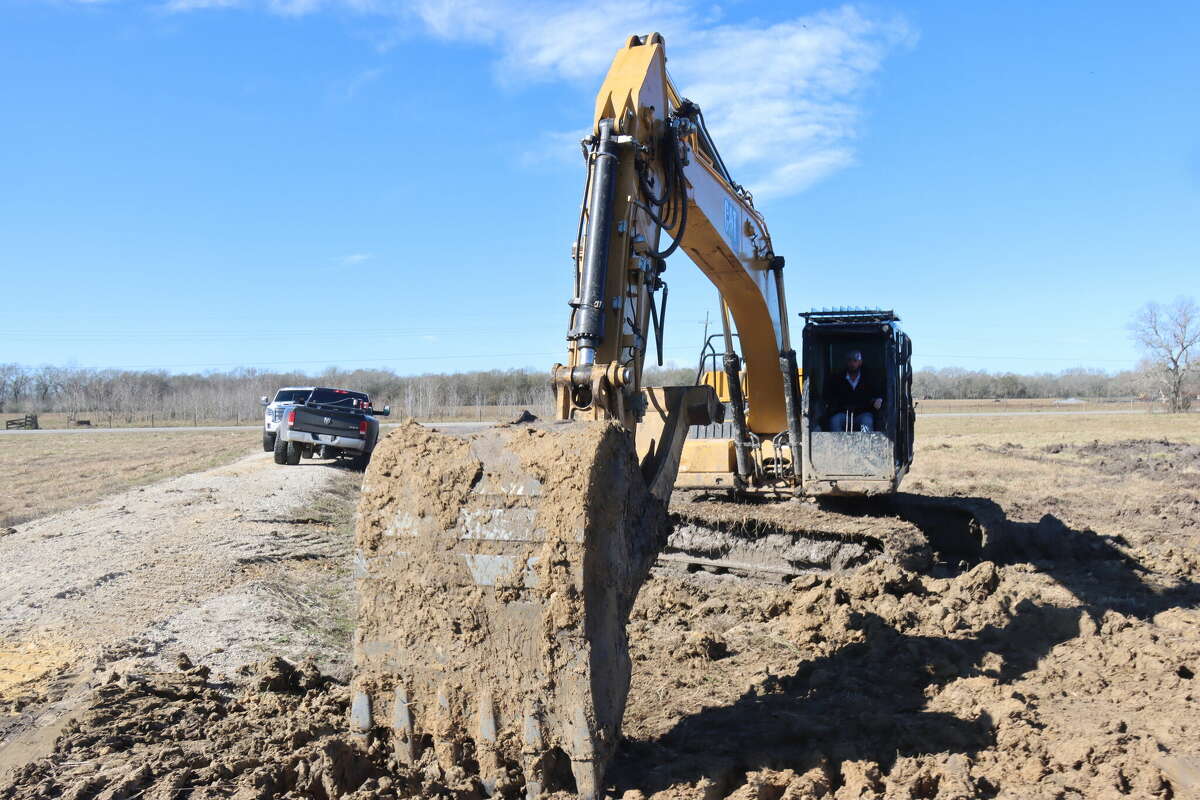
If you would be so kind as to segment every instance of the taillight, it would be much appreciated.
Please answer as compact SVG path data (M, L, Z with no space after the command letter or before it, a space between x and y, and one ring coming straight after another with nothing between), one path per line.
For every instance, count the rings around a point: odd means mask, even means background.
M296 410L292 409L288 411L287 419L287 423L289 427L293 426L295 422Z
M368 423L364 420L359 422L358 430L360 435L366 436L368 427Z

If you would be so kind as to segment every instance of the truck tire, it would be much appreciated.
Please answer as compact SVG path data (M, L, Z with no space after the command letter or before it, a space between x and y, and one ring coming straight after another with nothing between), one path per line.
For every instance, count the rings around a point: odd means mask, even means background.
M358 471L365 471L369 463L371 457L369 453L365 454L359 454L352 457L350 461L351 468Z
M276 435L273 445L273 454L274 463L282 465L287 463L287 451L288 442Z
M264 431L262 436L263 448L264 452L270 452L274 450L276 436L275 434Z
M286 463L289 465L295 465L299 464L302 448L300 445L294 442L287 442L286 449Z

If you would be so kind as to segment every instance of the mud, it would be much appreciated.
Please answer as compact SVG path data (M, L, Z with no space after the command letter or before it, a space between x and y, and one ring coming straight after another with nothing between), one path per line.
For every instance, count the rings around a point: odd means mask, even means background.
M616 789L654 797L820 798L1173 798L1200 797L1200 689L1195 677L1200 656L1200 535L1200 483L1190 473L1190 444L1117 441L1028 447L969 446L988 453L984 462L955 445L951 461L919 476L924 489L939 496L901 497L888 506L841 507L857 534L885 540L899 517L919 528L934 557L927 566L878 558L848 573L800 575L787 587L767 587L721 575L658 576L643 591L631 623L635 677L625 731L629 740L610 770ZM721 642L721 657L694 642ZM983 519L988 530L972 530L969 518Z
M1187 753L1200 733L1200 705L1193 673L1200 654L1194 622L1178 611L1148 602L1137 615L1097 606L1047 602L1029 566L982 563L952 579L936 579L877 562L850 576L800 578L787 589L747 591L718 579L682 585L656 582L645 589L631 631L637 670L631 707L655 711L627 728L631 743L612 767L617 787L674 796L780 797L1171 797L1185 785L1171 777L1166 758L1173 750ZM701 632L722 642L729 655L716 661L687 646ZM685 653L694 667L687 673L652 651L658 647ZM658 621L673 618L675 636L665 635Z
M181 656L179 673L113 673L61 733L50 756L17 769L0 792L0 798L159 798L196 798L343 797L361 789L376 797L381 785L394 785L378 752L364 751L345 736L346 688L321 675L312 663L296 668L281 659L269 659L250 674L247 687L234 693L228 685L210 683L208 669ZM421 791L420 779L411 779L404 790Z
M490 788L505 792L517 774L548 789L569 788L586 795L596 792L605 766L618 741L631 669L624 623L666 532L665 509L648 494L628 437L612 423L519 424L460 438L408 424L392 432L376 450L364 484L357 539L361 576L353 723L359 731L389 730L398 760L413 764L430 745L443 767L470 766Z

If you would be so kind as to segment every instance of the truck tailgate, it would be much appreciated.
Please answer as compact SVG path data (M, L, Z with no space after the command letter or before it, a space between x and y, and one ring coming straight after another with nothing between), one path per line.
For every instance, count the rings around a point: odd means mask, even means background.
M365 418L359 415L336 411L315 408L297 407L295 421L291 428L313 434L359 438L363 438L359 433L359 425Z

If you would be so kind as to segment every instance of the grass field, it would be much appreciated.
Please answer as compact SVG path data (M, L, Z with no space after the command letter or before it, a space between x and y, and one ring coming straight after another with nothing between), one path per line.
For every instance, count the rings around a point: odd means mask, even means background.
M213 431L207 432L133 433L118 436L109 434L6 436L0 438L0 529L34 518L83 505L102 497L132 487L230 462L259 449L259 434L251 431Z
M82 427L96 429L142 427L171 427L257 425L262 423L261 411L256 410L242 415L225 418L207 418L203 416L179 416L172 418L162 415L143 416L139 415L126 417L120 414L111 414L103 411L81 412L73 418L91 423ZM40 429L80 429L66 412L37 413ZM4 419L15 419L24 415L17 412L4 412L0 417Z
M1100 414L1056 415L1031 413L1027 415L986 417L978 416L918 418L916 428L917 450L964 436L981 443L1000 444L1009 441L1030 446L1039 446L1055 443L1083 443L1095 440L1106 441L1147 438L1169 438L1173 440L1191 442L1200 441L1200 414L1144 414L1110 415Z
M942 417L917 419L915 460L901 490L941 496L989 497L1015 513L1022 506L1035 517L1049 509L1070 508L1128 507L1134 515L1157 505L1177 492L1167 478L1200 485L1200 474L1194 465L1169 474L1154 472L1153 465L1179 447L1200 445L1200 414L1067 415L1061 416L1031 414L994 417ZM1083 447L1099 454L1092 458L1081 458L1077 449ZM1030 506L1030 496L1039 501Z
M0 471L5 487L0 494L0 528L14 525L27 520L89 503L104 496L132 487L226 463L258 450L257 431L179 432L159 433L45 435L0 437ZM945 477L956 474L952 461L962 448L999 447L1012 443L1035 449L1054 444L1076 444L1141 439L1168 439L1175 442L1200 443L1200 414L1055 415L1033 413L1016 416L950 416L919 419L917 430L917 458L910 478L917 481L927 479L930 466Z

